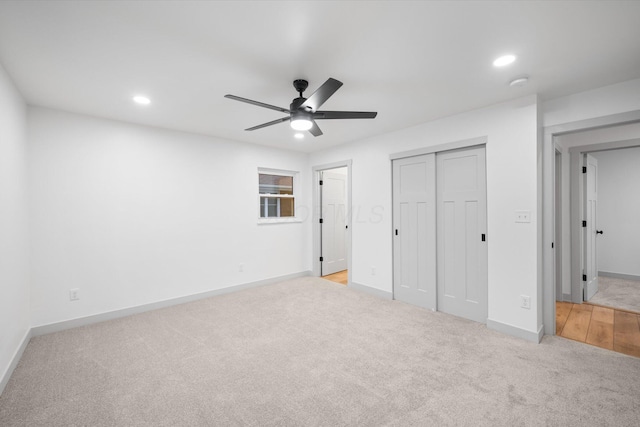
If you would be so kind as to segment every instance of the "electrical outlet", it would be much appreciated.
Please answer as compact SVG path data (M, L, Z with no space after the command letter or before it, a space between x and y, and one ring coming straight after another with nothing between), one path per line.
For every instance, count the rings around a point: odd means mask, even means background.
M518 223L530 223L531 221L531 212L529 211L516 211L515 214L515 222Z
M531 301L530 297L525 295L521 295L521 307L526 309L530 309L531 307Z
M69 300L71 301L75 301L79 300L79 288L69 289Z
M239 272L244 272L244 264L242 263L240 263L238 269Z

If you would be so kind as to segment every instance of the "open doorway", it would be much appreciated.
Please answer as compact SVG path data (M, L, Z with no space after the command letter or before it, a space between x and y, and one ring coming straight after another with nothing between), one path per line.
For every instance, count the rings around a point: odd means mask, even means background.
M582 263L582 300L580 304L563 302L558 304L558 334L563 337L634 356L640 357L640 263L640 225L636 224L640 213L640 172L637 167L640 161L640 147L580 152L583 161L582 172L582 240L583 244Z
M350 284L350 273L349 269L350 261L350 208L351 202L350 187L350 161L314 168L314 173L316 181L315 191L316 195L316 226L314 230L316 261L314 271L317 275L340 284L346 285Z
M602 296L600 284L607 281L606 277L640 281L640 266L637 261L640 256L640 225L637 220L640 210L640 175L636 162L640 160L640 138L611 142L602 139L599 143L569 147L571 166L570 188L571 266L570 300L575 303L589 302ZM561 143L571 145L577 141L593 139L602 132L590 131L562 137ZM621 302L626 298L617 298ZM640 285L637 290L640 296Z
M640 221L640 168L640 146L620 149L591 152L585 155L591 159L588 163L595 163L597 171L593 178L596 191L590 191L587 184L587 204L595 194L596 200L594 212L596 216L594 223L595 233L587 232L586 241L593 240L593 250L589 250L585 262L586 268L594 270L597 282L595 287L591 286L588 279L583 300L594 304L627 310L640 313Z
M556 191L554 217L564 230L553 229L556 242L565 244L566 262L555 264L556 333L564 337L635 356L640 356L640 263L640 224L636 225L640 212L640 172L637 167L640 161L640 123L577 130L554 137L554 144L561 147L562 157L554 156L556 175L568 182L553 186ZM559 188L564 196L557 198ZM558 211L558 203L564 206ZM562 165L558 169L558 159ZM564 270L562 275L557 269Z
M578 304L583 303L583 259L584 253L582 223L584 211L582 207L583 191L582 165L584 153L640 146L640 110L556 125L544 128L544 134L542 172L543 217L542 244L543 268L542 285L542 312L545 335L557 334L557 302L570 302ZM560 176L560 181L555 181L556 174ZM560 158L556 155L560 151Z

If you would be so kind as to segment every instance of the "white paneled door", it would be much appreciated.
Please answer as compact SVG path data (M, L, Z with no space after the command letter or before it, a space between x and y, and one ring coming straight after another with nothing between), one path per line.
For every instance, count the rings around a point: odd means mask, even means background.
M393 169L394 275L394 299L406 302L434 310L436 309L436 239L435 204L436 200L435 189L435 154L393 160Z
M347 197L346 190L346 174L329 171L322 171L322 178L323 184L321 188L322 210L322 222L321 226L322 242L322 275L329 275L347 269L346 242L347 231L346 212L346 201Z
M486 323L488 310L487 263L485 147L469 148L398 159L393 161L393 224L394 254L394 298L423 307L448 313L480 322Z
M437 174L437 277L438 310L480 322L486 323L488 310L487 263L487 241L485 147L479 147L438 153L436 160Z
M591 299L598 291L597 247L596 243L597 231L597 201L598 197L597 186L597 160L592 156L586 153L585 158L586 169L585 186L586 191L585 204L585 217L586 221L585 234L585 270L586 280L583 297L585 301Z

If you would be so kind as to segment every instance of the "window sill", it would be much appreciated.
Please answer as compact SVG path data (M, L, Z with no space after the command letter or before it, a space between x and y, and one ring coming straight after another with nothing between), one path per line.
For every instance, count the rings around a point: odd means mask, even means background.
M274 224L295 223L301 223L303 222L301 218L293 217L286 217L282 218L258 218L258 225L267 224Z

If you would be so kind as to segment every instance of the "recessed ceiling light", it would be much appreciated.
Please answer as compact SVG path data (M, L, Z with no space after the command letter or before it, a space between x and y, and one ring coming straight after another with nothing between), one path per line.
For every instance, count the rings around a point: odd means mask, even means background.
M504 55L494 60L493 65L497 67L502 67L508 65L512 63L516 60L516 56L514 55Z
M302 139L304 138L304 134L300 133L296 133L295 135L294 133L294 137L297 139Z
M528 76L521 76L523 77L519 77L512 80L509 84L512 87L520 87L525 86L528 82L529 79Z
M148 105L151 103L150 99L146 97L141 95L138 95L133 97L133 101L141 105Z

